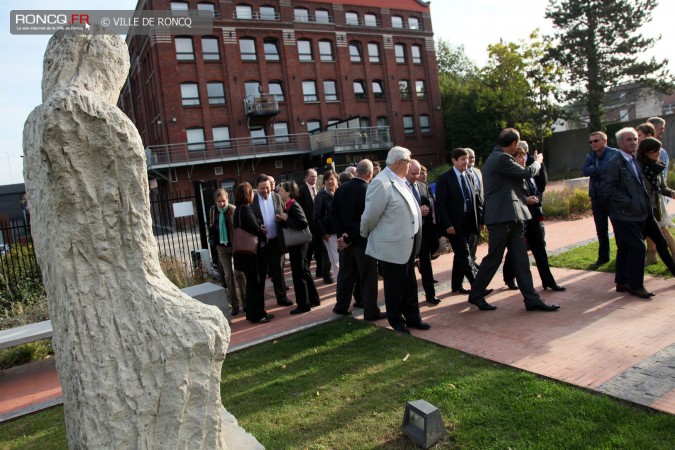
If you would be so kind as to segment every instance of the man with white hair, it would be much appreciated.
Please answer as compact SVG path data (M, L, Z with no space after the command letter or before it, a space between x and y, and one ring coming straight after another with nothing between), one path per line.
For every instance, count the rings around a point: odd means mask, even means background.
M366 194L365 209L361 218L360 234L367 239L366 253L381 262L387 315L389 323L394 330L404 333L410 333L408 327L412 327L422 330L428 330L431 326L421 320L419 308L417 282L414 270L414 262L421 245L422 229L422 212L405 180L411 161L411 152L407 149L396 145L388 152L385 169L369 184Z
M609 215L615 234L617 246L615 279L617 292L625 292L638 297L647 299L655 294L646 290L643 284L644 280L645 258L646 252L642 232L645 222L652 214L652 206L644 185L641 167L635 160L638 143L637 133L634 128L629 127L619 130L616 134L617 145L620 152L607 163L604 172L604 179L601 187L603 195L609 201Z

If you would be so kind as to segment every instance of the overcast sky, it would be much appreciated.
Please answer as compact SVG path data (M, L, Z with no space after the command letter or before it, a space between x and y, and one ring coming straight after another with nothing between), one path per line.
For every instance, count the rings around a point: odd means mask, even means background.
M23 183L22 164L22 135L24 123L30 111L41 103L40 87L43 55L49 36L13 36L9 31L10 10L50 9L56 7L63 10L85 10L90 9L111 10L134 9L137 0L63 0L56 2L48 0L1 0L0 7L2 26L0 33L0 59L4 61L0 76L0 185ZM551 24L543 18L548 0L520 0L516 2L507 2L503 0L474 0L465 4L448 0L432 0L431 13L435 36L456 45L463 45L467 54L477 65L482 66L487 60L486 46L502 39L506 42L526 39L535 28L540 28L543 33L551 33ZM672 19L675 15L675 0L661 0L655 12L653 21L645 27L645 34L662 35L662 39L655 49L657 58L669 58L671 71L675 72L675 29L672 25Z

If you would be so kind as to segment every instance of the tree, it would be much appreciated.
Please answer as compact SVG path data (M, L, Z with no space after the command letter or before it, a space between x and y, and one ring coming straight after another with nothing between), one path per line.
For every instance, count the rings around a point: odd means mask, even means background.
M466 79L476 74L478 69L475 64L466 54L463 45L455 46L441 39L436 44L436 51L437 63L439 74L444 74L449 75L455 78Z
M588 111L590 129L603 130L604 104L605 94L610 87L631 82L665 92L671 92L675 84L675 80L667 69L668 59L657 62L655 57L648 61L641 61L640 56L654 45L656 39L643 37L639 32L640 28L651 20L653 10L658 4L658 0L550 0L544 17L552 20L555 28L554 38L558 43L549 50L549 56L564 68L564 80L571 87L566 94L567 101L585 106Z

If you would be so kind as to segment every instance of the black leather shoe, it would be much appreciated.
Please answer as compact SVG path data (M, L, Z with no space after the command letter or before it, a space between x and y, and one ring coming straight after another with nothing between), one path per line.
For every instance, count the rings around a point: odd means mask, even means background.
M439 283L439 281L435 279L433 279L433 283L435 284Z
M419 320L419 321L415 323L407 322L406 325L410 328L415 328L421 330L427 330L431 328L431 326L427 323L421 320Z
M469 299L468 302L476 306L479 310L486 311L495 310L498 308L497 307L486 302L484 298L480 297L482 298L474 299Z
M628 292L629 288L630 287L626 284L617 284L616 287L616 291L619 292Z
M232 307L231 314L231 316L237 316L239 314L239 310L240 311L238 306L234 307Z
M333 284L334 282L333 278L329 275L330 276L324 276L323 279L324 283L327 284Z
M310 302L311 307L317 307L321 305L321 302L319 301L313 301L315 302Z
M506 284L509 290L517 290L519 289L516 283L514 282L507 282Z
M544 290L546 290L550 288L552 291L556 291L561 292L566 290L566 288L558 285L556 284L552 284L554 285L543 285Z
M452 293L466 294L470 293L470 290L468 290L462 287L461 287L457 289L452 289Z
M394 330L405 334L410 334L410 332L408 328L404 325L402 324L398 324L392 327Z
M363 308L363 307L362 303L355 302L353 305L354 308Z
M293 310L290 311L290 314L293 315L305 313L311 311L311 308L307 308L307 309L299 307L298 307Z
M278 300L277 303L280 306L291 306L294 304L288 299L284 299L282 300Z
M376 315L371 317L364 317L364 320L369 321L374 321L381 320L387 318L387 314L381 312Z
M649 299L653 296L656 295L652 292L647 291L643 286L642 288L636 289L627 289L627 292L631 295L636 296L640 298Z
M541 300L538 300L538 301L532 304L528 305L526 305L526 310L529 311L534 311L536 310L549 312L558 310L560 307L559 305L547 304Z
M487 289L485 290L483 295L486 296L492 293L494 289Z
M267 314L267 315L260 319L256 321L253 321L253 323L268 323L274 318L274 314Z
M348 316L352 314L352 312L348 310L347 311L343 311L335 310L335 308L332 312L337 315L341 315Z
M435 297L427 297L427 302L432 304L434 305L438 305L441 301L439 298L434 296Z
M603 265L609 262L609 260L603 260L599 259L592 263L591 262L591 267L597 267L601 265Z

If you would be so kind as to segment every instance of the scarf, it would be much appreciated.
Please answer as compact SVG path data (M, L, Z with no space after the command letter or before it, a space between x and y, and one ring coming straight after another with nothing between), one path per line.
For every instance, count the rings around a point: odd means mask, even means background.
M292 205L295 200L292 198L286 203L285 208L286 209L284 210L289 211L290 206Z
M651 193L652 203L654 207L654 216L657 221L661 220L661 209L658 204L660 189L659 176L665 169L665 164L659 160L650 160L642 164L642 171L644 178L650 183L651 189L648 191ZM657 203L653 203L655 199Z
M229 242L226 224L226 213L229 208L229 204L226 204L225 208L221 208L217 205L216 205L219 212L219 237L220 243L227 246Z

